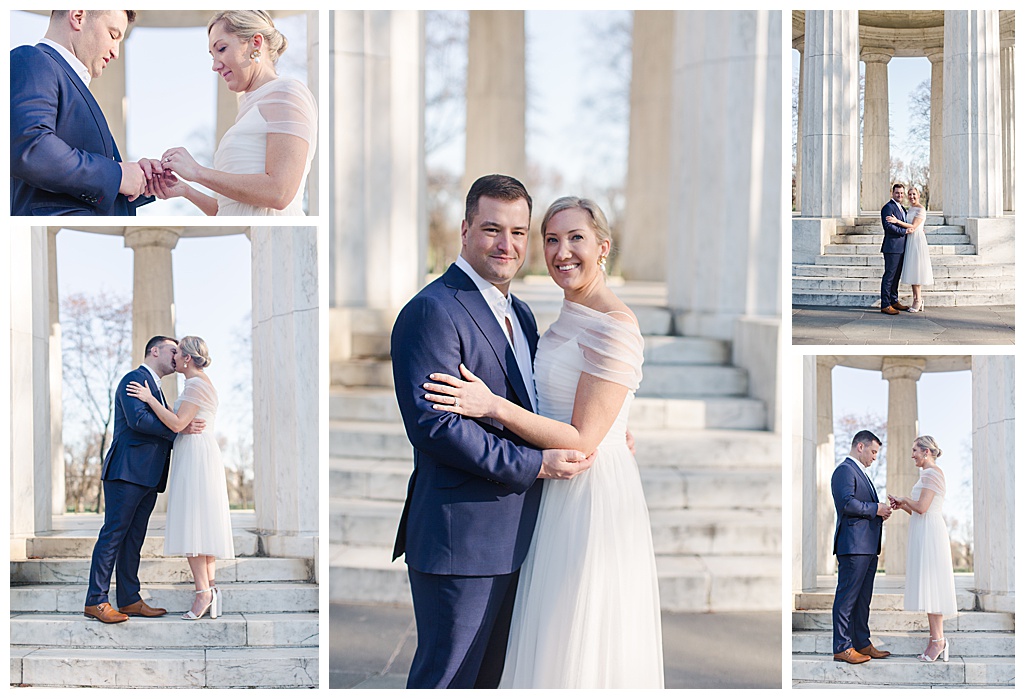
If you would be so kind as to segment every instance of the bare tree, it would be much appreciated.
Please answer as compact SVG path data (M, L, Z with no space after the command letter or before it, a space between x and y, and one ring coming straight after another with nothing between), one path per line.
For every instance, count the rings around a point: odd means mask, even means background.
M428 156L449 143L465 129L467 52L469 27L469 17L467 11L427 11L424 18L426 38L425 47L425 120L424 129L425 151Z
M877 460L867 471L874 484L881 490L886 486L887 426L885 418L873 413L857 414L849 413L834 420L834 445L835 459L837 463L846 458L850 451L854 435L861 430L868 430L875 434L882 442Z

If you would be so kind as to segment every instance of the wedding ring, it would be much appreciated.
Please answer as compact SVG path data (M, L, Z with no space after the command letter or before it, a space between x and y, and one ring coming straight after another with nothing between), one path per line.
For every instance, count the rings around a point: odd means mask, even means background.
M454 401L453 405L456 407L460 406L459 405L459 401L457 397L453 399L455 400Z
M164 162L170 162L171 160L171 158L169 157L165 157L164 160Z

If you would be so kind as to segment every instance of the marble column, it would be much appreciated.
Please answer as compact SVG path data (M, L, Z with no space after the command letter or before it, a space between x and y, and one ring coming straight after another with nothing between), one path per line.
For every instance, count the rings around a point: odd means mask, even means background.
M816 364L817 377L816 382L817 393L816 400L816 483L817 537L816 542L817 574L830 575L836 573L836 561L833 551L833 544L836 521L835 506L832 497L831 481L835 466L835 441L834 437L832 372L837 363L834 359L827 357L818 357Z
M918 435L918 410L917 383L927 362L923 357L898 356L883 357L882 376L888 383L887 429L886 444L886 494L878 487L881 502L889 494L908 496L919 475L910 457L914 440ZM892 517L886 523L884 529L884 566L887 574L903 575L906 571L908 517Z
M780 311L780 227L779 204L782 193L781 91L782 71L779 11L677 12L674 44L672 133L670 141L670 233L666 251L671 273L667 280L668 301L675 314L678 332L734 340L737 319L750 317L778 319Z
M316 11L308 11L306 27L307 61L307 85L315 95L319 95L319 64L320 48L319 44L320 34L320 14ZM308 202L309 216L317 216L320 212L320 187L319 176L321 153L329 140L326 134L318 139L324 146L318 145L311 164L311 169L307 179Z
M1013 33L1007 39L1001 37L1000 57L1002 150L1003 176L1003 211L1012 212L1016 209L1014 204L1015 188L1015 104L1014 37Z
M944 15L944 86L943 90L944 170L944 214L949 218L985 218L1002 216L1004 207L1001 144L1002 133L1000 96L999 23L997 10L947 11Z
M426 270L427 230L423 113L424 105L424 13L412 11L336 11L331 14L330 96L332 128L337 136L331 141L331 205L329 292L331 311L331 359L350 357L352 330L389 330L396 311L422 287Z
M865 63L865 89L862 149L861 210L874 210L890 198L890 158L888 84L888 63L894 54L892 49L872 47L862 49L861 58Z
M233 126L238 114L239 94L230 90L224 80L218 78L216 91L215 118L215 148L227 130Z
M49 381L50 409L51 491L51 511L53 515L63 515L66 509L65 496L65 472L62 417L62 384L63 380L62 341L59 308L60 304L57 279L57 236L59 228L55 226L49 228L47 233L49 338Z
M818 533L816 458L817 454L816 433L817 409L816 402L818 397L816 360L814 356L806 355L794 360L797 365L793 369L801 375L801 400L793 400L792 483L792 544L794 553L791 571L793 592L814 590L816 586L817 566L816 558Z
M1015 612L1015 419L1014 406L1015 360L1013 356L989 355L972 356L972 422L973 542L975 587L982 611Z
M7 233L10 256L9 302L10 322L10 405L19 407L10 411L10 516L11 557L16 560L25 558L25 538L50 529L52 520L51 480L52 476L50 371L49 366L50 348L48 234L45 227L16 225L8 228Z
M927 211L943 211L943 176L944 172L943 161L943 66L944 62L942 47L926 48L926 55L931 63L930 104L930 147L928 195Z
M128 99L126 92L126 81L127 41L122 41L120 48L119 58L108 63L99 77L92 79L88 87L99 105L122 158L126 161L132 159L128 153L126 122L126 111ZM136 105L140 112L144 112L148 105Z
M672 11L640 11L633 14L632 72L630 84L630 116L625 219L621 238L617 245L620 254L618 264L623 277L632 281L666 281L665 244L669 219L669 153L666 147L670 132L673 34L674 17Z
M804 55L804 35L793 41L793 48L799 52L799 74L797 100L797 113L796 152L796 163L794 173L794 205L797 211L800 211L802 192L802 152L803 122L804 116L803 91L805 66Z
M802 218L855 218L858 214L858 90L859 80L858 57L858 12L854 10L808 10L805 15L806 20L803 91L804 117L802 144Z
M261 535L263 551L269 556L314 557L318 530L319 458L319 328L317 228L311 227L252 226L250 236L252 245L253 347L261 349L253 355L254 493L257 527Z

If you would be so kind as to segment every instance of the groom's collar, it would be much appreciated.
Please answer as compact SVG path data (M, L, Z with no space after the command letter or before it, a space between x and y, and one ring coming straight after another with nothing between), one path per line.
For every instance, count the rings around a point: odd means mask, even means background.
M151 374L155 381L155 387L157 391L160 391L161 382L160 378L153 369L146 364L142 362L141 366L145 369Z
M44 37L39 43L49 46L57 51L60 56L65 60L75 73L79 76L86 86L89 86L92 77L87 67L68 49L62 45L50 39Z

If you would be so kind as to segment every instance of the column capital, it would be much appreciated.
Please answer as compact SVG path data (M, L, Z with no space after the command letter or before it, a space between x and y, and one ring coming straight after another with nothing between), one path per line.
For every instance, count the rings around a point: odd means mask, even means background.
M827 355L820 355L816 357L816 366L820 368L831 369L838 365L838 361L835 356Z
M897 357L884 357L881 370L882 376L885 380L890 381L896 379L909 379L916 381L919 379L926 365L926 359L923 357L914 357L901 356Z
M863 47L860 52L860 59L867 63L879 63L886 64L890 61L894 54L894 49L885 47Z
M923 50L924 54L932 64L938 63L942 64L944 55L942 46L937 46L935 47L928 47Z
M798 51L803 55L805 43L805 39L804 34L792 40L792 48Z
M127 226L124 231L124 245L129 248L136 249L146 247L162 247L169 250L174 249L183 231L183 227L135 226Z

